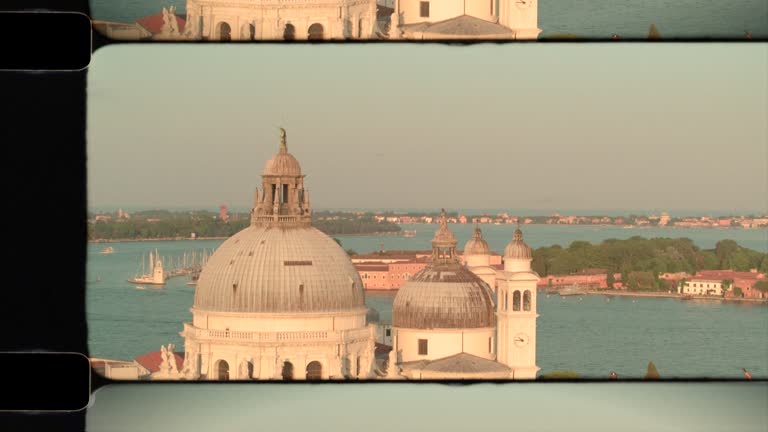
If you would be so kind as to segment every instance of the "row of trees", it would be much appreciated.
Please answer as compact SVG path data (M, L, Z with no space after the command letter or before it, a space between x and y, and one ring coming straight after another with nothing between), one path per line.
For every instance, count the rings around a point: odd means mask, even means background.
M198 237L228 237L247 227L250 223L249 217L243 217L225 222L215 217L214 213L185 213L161 211L151 211L146 215L135 214L129 219L105 221L101 220L88 225L88 235L90 240L107 239L145 239L179 237L189 237L193 232ZM384 221L379 222L371 217L364 217L359 219L317 220L313 222L314 226L329 235L348 234L364 234L398 232L402 229L396 224Z
M723 240L717 243L715 249L703 250L694 245L692 240L685 238L659 238L647 239L637 236L624 240L610 239L598 244L582 241L573 242L566 248L556 245L535 250L533 256L532 268L542 276L557 274L572 274L588 268L607 269L609 286L613 281L613 273L622 273L622 281L627 281L629 288L641 290L666 290L672 288L667 281L658 278L661 273L670 273L685 272L693 274L700 270L725 270L748 271L756 267L761 272L768 272L768 254L741 247L734 240Z

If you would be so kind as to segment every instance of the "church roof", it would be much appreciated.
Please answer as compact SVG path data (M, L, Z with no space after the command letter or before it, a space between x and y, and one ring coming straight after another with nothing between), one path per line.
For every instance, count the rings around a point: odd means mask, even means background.
M155 372L159 371L162 360L162 352L158 350L134 358L135 361L151 372ZM172 352L176 361L177 370L182 370L184 361L184 353Z
M163 13L161 12L156 14L140 18L135 22L153 34L157 34L161 33L162 28L164 24L163 17ZM184 32L185 22L185 17L176 14L178 24L179 32L182 33Z
M479 227L476 227L474 231L473 238L467 241L463 251L465 256L470 255L490 255L491 251L488 243L484 240L482 236L482 232Z
M532 249L524 241L522 232L519 228L514 231L513 240L506 247L504 257L506 259L523 259L528 260L532 259Z
M414 32L455 36L468 36L475 37L479 36L504 35L513 35L514 33L511 29L502 25L484 20L479 18L467 15L457 17L434 23L422 23L407 25L403 27L409 31Z
M395 298L392 312L393 326L400 328L428 329L445 328L485 328L495 326L496 320L493 301L490 289L479 277L461 265L437 265L433 264L420 271L402 285Z
M311 226L311 211L297 161L287 150L285 130L281 128L280 151L268 163L263 176L263 194L257 189L255 207L252 211L251 225L226 240L209 259L201 272L195 292L194 308L199 311L243 313L298 313L365 312L363 285L358 272L344 249L332 238ZM282 194L276 186L290 187L288 195ZM288 184L282 179L270 175L293 177ZM271 195L270 187L276 192Z
M268 176L287 176L292 177L301 176L301 168L299 162L293 155L288 152L285 131L281 128L281 143L279 152L272 157L266 164L264 169L261 175Z
M311 226L291 229L276 227L250 226L226 240L209 259L201 273L195 293L194 308L208 311L258 313L325 312L365 309L362 280L345 251L330 237Z
M470 379L475 378L487 378L491 375L498 378L507 378L511 372L511 368L505 365L495 361L479 357L468 353L463 352L431 361L427 360L420 360L402 363L400 365L404 372L411 374L417 373L423 378L449 379L451 378Z
M508 366L492 360L482 358L468 353L463 352L454 355L434 360L425 365L422 370L427 371L447 373L468 374L476 374L492 372L512 372Z
M392 314L394 327L418 329L484 328L495 326L496 320L491 290L485 282L461 264L455 255L455 246L457 242L453 233L447 226L446 212L443 208L441 212L440 226L432 240L433 252L429 264L404 283L398 291L393 304Z

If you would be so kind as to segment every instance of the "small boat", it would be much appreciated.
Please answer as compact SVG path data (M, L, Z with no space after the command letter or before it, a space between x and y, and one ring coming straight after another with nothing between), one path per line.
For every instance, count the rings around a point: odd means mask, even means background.
M186 285L191 286L196 286L197 284L197 282L195 281L189 281L191 282L187 282Z
M135 287L137 290L145 290L145 287L140 285Z
M682 300L692 300L693 298L693 296L689 294L682 296Z
M110 246L110 247L105 248L100 251L100 254L111 254L115 252L114 248Z
M567 296L581 295L585 294L585 293L582 288L577 285L574 285L566 287L559 291L559 295L562 297Z

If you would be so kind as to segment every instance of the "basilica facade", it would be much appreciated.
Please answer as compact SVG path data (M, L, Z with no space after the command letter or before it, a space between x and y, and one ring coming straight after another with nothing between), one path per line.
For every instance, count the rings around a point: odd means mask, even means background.
M375 37L376 23L376 0L186 0L187 17L184 33L188 38L197 39L227 41L264 40L323 40L368 39Z

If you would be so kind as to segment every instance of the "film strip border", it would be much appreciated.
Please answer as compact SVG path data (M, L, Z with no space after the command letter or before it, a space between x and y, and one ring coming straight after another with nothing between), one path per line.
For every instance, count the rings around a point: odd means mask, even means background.
M41 352L0 352L0 369L6 377L0 387L0 413L9 412L76 412L87 408L91 397L91 368L89 359L80 353Z
M0 4L0 48L2 52L0 59L0 70L21 71L78 71L87 68L90 62L92 50L92 33L91 20L87 15L76 12L44 11L3 11Z

